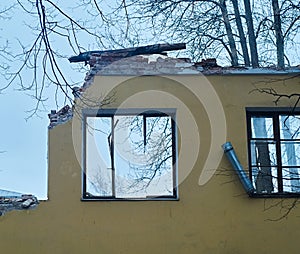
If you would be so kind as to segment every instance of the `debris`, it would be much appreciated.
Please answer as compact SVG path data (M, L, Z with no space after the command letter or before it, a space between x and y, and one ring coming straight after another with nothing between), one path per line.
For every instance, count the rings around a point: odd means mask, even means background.
M39 203L38 199L35 196L31 195L23 195L19 197L0 197L0 216L4 215L5 213L13 210L17 210L32 209L36 207Z
M84 62L89 64L90 68L85 77L82 87L73 87L72 90L76 104L76 99L80 98L82 94L94 81L94 77L98 75L107 76L121 75L128 76L142 76L147 75L151 76L164 75L203 75L207 76L211 75L242 74L273 73L279 74L278 70L270 68L252 68L240 66L236 67L222 67L217 64L216 58L212 58L204 59L200 62L193 63L189 58L173 58L167 56L166 51L185 49L186 43L177 43L175 44L157 44L145 46L114 50L94 51L85 52L69 58L69 62ZM48 115L50 120L49 129L57 125L65 123L73 117L73 111L71 107L67 105L58 111L52 110ZM282 74L294 72L299 74L299 65L298 67L282 71Z
M22 207L25 208L29 208L32 203L33 205L34 201L35 200L29 199L27 200L22 203Z
M206 68L219 67L221 66L218 66L216 59L217 58L209 58L207 59L202 59L202 61L200 62L198 62L194 64L196 67L200 66L205 69Z
M72 93L75 99L80 98L81 95L83 91L84 90L80 87L76 87L78 86L72 88Z
M65 123L70 120L73 116L73 112L71 107L68 105L67 105L62 108L62 109L57 112L55 111L57 110L51 110L51 112L48 116L50 120L50 123L48 127L50 129L57 125Z
M111 50L99 51L90 51L82 53L81 53L77 56L70 57L69 60L71 62L86 62L90 61L90 58L93 54L98 56L99 57L105 56L106 57L117 58L116 60L123 58L130 57L138 55L151 54L157 54L164 53L164 51L169 51L185 49L187 44L183 43L177 43L175 44L157 44L145 46L128 48L124 49Z

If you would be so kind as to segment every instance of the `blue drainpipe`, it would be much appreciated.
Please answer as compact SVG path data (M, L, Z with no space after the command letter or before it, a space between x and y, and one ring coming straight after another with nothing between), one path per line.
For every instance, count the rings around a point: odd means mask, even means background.
M254 194L255 190L255 189L249 178L245 172L242 166L239 161L232 145L230 142L226 142L226 143L222 145L222 147L228 159L237 173L242 184L245 190L249 196L252 196Z

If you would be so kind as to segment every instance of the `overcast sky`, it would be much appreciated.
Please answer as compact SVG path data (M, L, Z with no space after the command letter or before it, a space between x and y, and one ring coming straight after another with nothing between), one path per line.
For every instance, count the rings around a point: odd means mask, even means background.
M56 87L51 86L44 91L44 94L50 98L45 101L45 111L39 112L39 116L34 116L27 119L30 115L30 110L35 109L36 101L29 96L29 92L19 91L16 83L4 91L0 95L0 117L1 121L0 130L0 189L5 189L25 193L33 194L42 199L47 199L47 154L48 114L51 109L58 109L53 95ZM4 45L8 42L12 53L23 51L18 40L24 45L31 45L36 36L32 35L35 31L28 28L25 23L34 25L38 20L32 18L31 14L26 14L19 8L9 12L7 16L1 12L5 7L15 1L0 1L0 47ZM65 75L80 86L84 79L84 73L76 71L71 67L78 65L68 63L67 57L73 55L70 49L65 44L58 40L50 41L59 49L61 54L66 56L61 63ZM97 49L86 36L89 36L86 33L81 39L81 45L88 49ZM8 63L15 72L22 63L11 59ZM24 79L24 84L28 85L32 78L32 72L28 72L22 75ZM76 5L76 1L57 1L61 5ZM298 64L299 57L295 51L294 53L291 65ZM0 74L0 87L5 86L8 81ZM72 15L78 14L80 18L84 14L73 9L68 9ZM110 4L113 1L106 1ZM0 61L0 68L3 64ZM1 67L0 72L4 72Z
M47 127L49 122L47 115L51 109L56 109L55 100L50 99L45 102L46 110L39 112L39 116L34 116L27 119L30 114L30 110L35 109L36 101L29 96L29 93L22 91L18 91L18 86L15 84L0 94L0 117L1 121L0 130L0 189L3 189L36 195L40 199L47 199L47 139L48 131ZM30 45L34 38L31 32L24 23L37 22L28 18L28 15L24 21L24 13L16 9L11 13L12 19L4 19L0 18L0 45L4 45L8 40L12 54L15 49L20 51L20 46L17 41L18 38L22 43ZM28 73L24 74L25 84L32 77L32 73ZM1 87L8 83L6 79L0 74ZM9 4L5 1L0 1L0 11ZM77 80L84 80L84 73L78 73ZM21 62L11 62L10 64L18 68ZM50 88L45 93L49 93L49 97L53 95L54 90ZM69 67L69 63L66 58L64 64ZM64 46L60 48L64 52Z

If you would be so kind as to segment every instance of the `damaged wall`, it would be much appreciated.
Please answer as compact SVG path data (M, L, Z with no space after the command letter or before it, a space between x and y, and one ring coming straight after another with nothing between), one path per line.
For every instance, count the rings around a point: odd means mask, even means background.
M0 218L1 227L0 234L2 251L8 253L74 253L191 253L284 253L287 249L292 253L298 253L297 240L299 236L300 221L297 207L286 219L275 222L267 221L281 216L281 208L277 207L263 211L279 200L250 199L245 193L237 177L225 157L221 161L217 173L202 187L198 183L212 140L208 109L215 106L202 104L191 91L196 90L200 93L206 90L205 86L211 84L215 90L223 107L226 119L227 135L226 139L233 143L243 166L247 168L247 148L245 106L273 106L272 97L252 92L254 83L283 78L287 76L213 75L208 77L208 82L204 76L186 75L157 77L145 76L141 77L105 76L98 75L93 79L94 85L87 88L84 95L94 100L106 94L115 96L113 101L104 107L116 108L124 103L122 107L153 107L174 108L174 97L178 98L191 111L199 127L200 142L199 155L190 173L181 177L186 177L179 186L179 201L81 202L81 168L76 154L81 148L81 135L80 118L59 125L49 131L49 201L40 203L38 209L27 211L13 211ZM177 117L183 132L190 132L183 141L179 135L179 148L185 142L187 146L195 140L187 116L178 110ZM280 81L274 83L274 87L279 91L292 92L299 80L289 79L284 82ZM293 101L283 100L279 106L291 106ZM157 96L148 97L146 91L155 91ZM179 174L183 173L182 161L179 160ZM186 161L191 151L182 151L187 154ZM173 95L164 99L166 93ZM145 92L145 97L138 96Z
M24 210L28 209L28 210L36 208L39 203L39 202L35 196L31 195L22 195L19 197L1 197L0 195L0 216L2 216L6 213L10 211L17 210Z

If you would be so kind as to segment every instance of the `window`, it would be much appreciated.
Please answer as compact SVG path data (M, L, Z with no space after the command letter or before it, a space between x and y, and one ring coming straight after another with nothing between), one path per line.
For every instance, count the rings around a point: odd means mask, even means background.
M277 111L257 108L255 109L247 108L247 115L248 136L249 166L249 172L251 180L255 188L257 194L261 194L279 196L287 194L300 195L300 112L297 110L290 110L282 108L276 108Z
M150 110L136 109L102 109L97 111L93 110L83 110L83 116L84 136L83 141L84 145L83 154L83 200L96 199L108 199L112 200L125 199L135 199L139 200L152 199L177 199L176 149L175 110L171 109Z

